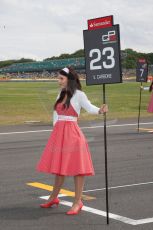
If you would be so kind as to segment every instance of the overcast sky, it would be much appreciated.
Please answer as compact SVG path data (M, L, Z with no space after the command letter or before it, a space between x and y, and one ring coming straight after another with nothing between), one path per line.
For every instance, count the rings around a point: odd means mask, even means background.
M130 48L138 51L147 52L153 52L153 4L153 0L107 0L109 1L103 0L0 0L0 60L26 58L32 58L36 60L42 60L48 57L60 55L62 53L72 53L79 49L84 49L83 40L83 30L87 28L87 19L100 17L108 15L114 15L114 24L120 24L121 42L121 49Z

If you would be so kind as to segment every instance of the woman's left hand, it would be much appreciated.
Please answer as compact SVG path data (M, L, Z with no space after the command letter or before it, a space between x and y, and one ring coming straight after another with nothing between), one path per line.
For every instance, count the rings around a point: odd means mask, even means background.
M103 113L107 113L108 111L108 105L107 104L103 104L100 109L99 112L99 114Z

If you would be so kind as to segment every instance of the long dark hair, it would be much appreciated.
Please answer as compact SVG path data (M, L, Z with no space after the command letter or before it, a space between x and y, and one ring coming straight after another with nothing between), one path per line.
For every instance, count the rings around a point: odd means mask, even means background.
M55 110L58 103L62 102L65 96L66 94L67 96L67 98L64 104L63 103L64 110L67 106L68 109L70 105L70 101L72 97L76 90L77 89L82 90L82 87L80 82L79 77L77 73L74 69L73 67L69 66L66 67L69 69L69 74L71 75L70 79L68 76L68 79L67 88L64 88L61 90L59 98L57 100L54 105L54 110ZM59 70L59 74L61 72L62 74L62 70L60 72ZM72 78L74 79L71 79Z
M152 89L153 85L153 79L152 82L149 88L149 92L152 92L153 88Z

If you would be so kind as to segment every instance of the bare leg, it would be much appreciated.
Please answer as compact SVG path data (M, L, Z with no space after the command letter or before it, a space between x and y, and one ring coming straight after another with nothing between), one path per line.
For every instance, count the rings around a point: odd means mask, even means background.
M60 190L65 178L65 176L56 175L55 178L54 186L52 187L54 187L52 192L48 200L51 200L57 197L60 191Z
M82 194L84 183L84 176L81 176L77 175L79 176L74 176L75 188L75 198L72 206L70 210L74 210L73 211L77 210L79 206L79 202L81 201Z

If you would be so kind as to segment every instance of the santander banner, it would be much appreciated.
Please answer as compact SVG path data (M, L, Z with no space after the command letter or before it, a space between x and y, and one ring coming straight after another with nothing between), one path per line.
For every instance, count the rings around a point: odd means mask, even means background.
M89 19L88 22L88 30L94 30L96 29L109 27L113 26L113 16L111 16L113 15L94 19Z

